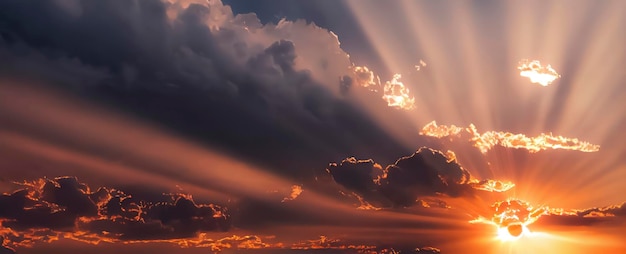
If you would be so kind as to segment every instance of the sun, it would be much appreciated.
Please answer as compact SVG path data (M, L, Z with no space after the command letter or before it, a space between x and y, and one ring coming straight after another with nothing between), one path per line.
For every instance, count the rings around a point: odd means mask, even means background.
M499 227L497 231L497 238L502 241L514 241L519 239L530 231L528 229L523 223L512 223L507 226Z

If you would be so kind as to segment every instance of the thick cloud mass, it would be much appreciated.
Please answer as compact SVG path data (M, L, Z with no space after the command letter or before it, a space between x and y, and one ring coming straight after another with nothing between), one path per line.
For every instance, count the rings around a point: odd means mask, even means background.
M393 159L393 155L407 152L350 102L352 96L372 96L369 100L404 122L398 113L386 108L384 101L366 93L347 93L346 80L340 77L350 77L350 58L340 49L338 39L332 32L302 21L282 21L277 24L262 24L253 13L236 15L219 1L164 1L154 0L114 2L91 0L34 2L10 0L0 3L0 77L39 79L78 94L84 98L98 100L165 125L180 132L224 149L228 152L282 173L299 175L305 172L293 168L323 168L323 162L348 154L371 157L377 154L387 160Z
M410 156L400 158L393 164L388 166L383 170L381 166L370 160L357 160L350 157L339 164L332 163L328 166L328 171L336 182L364 197L365 199L378 205L386 206L390 203L396 206L413 206L421 196L432 196L440 194L451 196L458 196L472 193L471 175L454 160L450 161L443 153L429 148L421 148Z

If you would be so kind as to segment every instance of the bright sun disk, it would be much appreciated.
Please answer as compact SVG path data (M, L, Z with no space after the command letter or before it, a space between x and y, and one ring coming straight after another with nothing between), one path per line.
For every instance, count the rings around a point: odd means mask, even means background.
M528 229L524 224L520 223L514 223L504 227L499 227L497 231L497 238L502 241L514 241L519 239L530 231Z

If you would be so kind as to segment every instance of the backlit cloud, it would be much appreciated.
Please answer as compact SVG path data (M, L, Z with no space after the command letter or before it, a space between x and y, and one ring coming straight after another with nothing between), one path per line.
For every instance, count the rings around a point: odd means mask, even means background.
M470 223L481 223L490 224L496 226L498 231L498 237L505 241L512 240L522 236L522 234L529 232L528 226L538 220L543 215L547 213L547 208L543 207L535 208L528 203L521 200L512 199L500 202L497 202L491 207L493 214L490 218L480 217L474 220L470 221Z
M409 156L402 157L394 163L384 168L372 160L358 160L354 158L348 158L339 163L332 163L328 166L327 170L336 182L358 195L362 207L367 207L410 206L415 205L420 197L443 195L454 197L473 194L477 190L496 192L504 192L514 187L514 183L491 180L480 181L476 179L453 158L451 159L442 152L427 148L421 148L416 152ZM419 202L423 207L425 202Z
M541 222L547 224L561 225L578 226L595 224L600 223L622 223L626 222L626 202L621 204L603 207L595 207L584 209L572 209L568 210L559 208L550 208L544 217Z
M410 90L398 79L402 78L400 74L395 74L391 81L385 82L384 87L384 92L383 99L387 101L388 106L402 109L406 110L410 110L415 108L415 98L410 95Z
M415 108L415 98L411 94L406 85L399 80L403 77L399 74L394 74L393 79L382 84L379 77L375 75L373 71L369 70L367 66L354 66L352 69L354 78L353 79L357 86L365 88L373 92L379 93L384 101L386 101L388 106L393 108L407 110L411 110ZM346 82L347 78L343 77L342 82ZM347 79L352 81L352 78Z
M561 76L548 64L547 66L542 66L539 60L532 60L524 59L519 62L518 69L520 72L520 76L529 78L532 83L537 83L543 86L547 86L555 80Z
M535 137L528 137L523 134L516 134L508 132L496 131L489 131L482 133L478 132L477 128L471 123L467 128L458 127L454 125L448 126L443 125L439 126L434 120L424 126L419 134L438 138L460 136L464 132L469 134L469 141L484 154L497 145L508 148L525 149L531 152L538 152L542 150L553 149L557 149L572 150L586 152L597 152L601 146L595 145L585 141L581 141L576 138L570 138L559 136L555 136L551 133L547 134L543 133Z
M212 204L196 204L189 195L179 194L164 194L156 193L153 200L138 200L130 194L114 189L103 187L93 190L73 177L59 177L52 179L41 179L31 182L21 183L22 189L0 196L0 218L2 234L8 247L27 247L39 242L50 242L63 238L76 240L96 245L101 242L168 241L174 242L178 239L193 237L202 232L229 230L231 223L226 208Z

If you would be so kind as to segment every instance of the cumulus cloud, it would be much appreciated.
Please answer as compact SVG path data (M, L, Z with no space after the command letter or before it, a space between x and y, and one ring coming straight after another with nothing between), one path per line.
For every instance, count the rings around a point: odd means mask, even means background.
M119 3L91 1L73 1L69 6L65 0L45 3L28 3L21 1L7 1L0 4L4 27L1 34L3 53L18 59L54 68L52 62L75 62L76 66L93 67L109 77L90 80L116 85L124 85L150 87L193 86L226 93L239 93L242 80L234 80L244 73L266 83L289 80L292 74L289 69L307 70L320 84L335 85L338 78L347 73L351 64L347 54L340 49L337 36L329 31L303 21L281 21L277 24L262 24L254 13L234 15L230 7L218 1L166 1L151 0ZM27 15L33 11L40 13L40 18L34 19ZM68 10L78 11L80 15L68 15ZM65 74L60 67L58 75ZM74 72L76 68L64 68Z
M171 240L192 237L201 232L224 231L230 229L230 218L225 208L212 204L196 204L190 196L181 194L159 194L156 200L139 200L131 195L115 189L103 187L93 190L73 177L60 177L53 179L40 179L36 181L23 183L22 189L0 196L0 204L3 208L0 212L1 231L9 247L30 246L38 241L51 242L62 237L95 244L102 241L111 242L123 242L145 240Z
M454 197L473 194L477 190L504 191L511 188L502 188L503 183L495 180L487 180L479 181L472 178L471 174L453 159L451 159L441 152L433 149L423 147L411 155L400 158L394 163L383 168L372 160L358 160L352 157L344 160L340 164L334 163L329 164L327 171L337 183L358 195L368 202L372 203L374 207L397 206L411 206L419 202L424 207L426 203L417 199L424 197L442 195ZM492 185L499 188L493 188L487 188ZM443 204L436 207L447 207Z
M354 79L349 57L340 47L337 34L301 20L262 24L254 13L234 14L230 7L218 1L163 1L157 0L114 2L85 0L75 1L26 2L10 0L0 2L0 58L0 78L7 76L40 80L77 93L83 98L111 104L129 113L139 115L234 153L254 163L262 162L270 168L286 174L304 174L292 168L296 165L311 168L320 168L320 162L336 158L336 154L372 154L372 147L384 147L390 154L404 150L342 93L351 96L366 96L359 93L347 93ZM384 100L377 100L381 107L385 107Z

